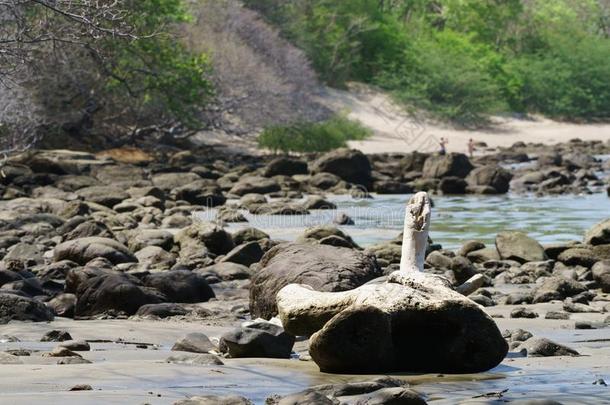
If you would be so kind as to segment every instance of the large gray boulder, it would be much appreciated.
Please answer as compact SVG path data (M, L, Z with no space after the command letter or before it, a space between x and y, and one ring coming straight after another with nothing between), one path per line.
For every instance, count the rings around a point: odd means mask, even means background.
M469 173L466 179L468 185L472 187L489 186L499 194L502 194L508 192L510 182L512 178L512 174L502 167L494 165L485 166L476 168Z
M598 223L591 228L586 232L584 240L586 244L595 245L610 244L610 217Z
M382 275L381 271L374 257L365 254L351 249L326 245L302 244L290 243L276 246L271 249L264 255L259 264L259 268L252 280L250 291L250 310L253 317L260 317L268 319L277 314L277 310L275 296L280 289L289 284L296 283L308 285L319 291L343 291L355 288L373 279Z
M495 242L499 257L504 260L514 260L523 263L533 261L542 261L547 259L544 249L539 243L522 232L514 231L507 231L497 234Z
M244 327L240 327L224 334L221 338L219 344L219 350L233 358L248 357L289 358L295 341L295 337L287 333L280 327L268 322L256 322Z
M67 241L56 246L54 250L54 261L70 260L79 264L83 265L92 260L99 257L107 259L114 264L132 262L137 262L136 258L124 245L113 239L98 237L87 237Z
M455 177L464 178L469 174L473 167L466 155L459 153L452 153L445 155L433 155L427 158L424 164L422 172L422 176L426 178L440 178L452 176Z
M310 168L312 173L316 174L323 173L330 173L336 175L341 179L351 183L369 186L372 180L371 173L371 165L369 159L361 152L357 150L353 150L342 148L326 153L314 162Z

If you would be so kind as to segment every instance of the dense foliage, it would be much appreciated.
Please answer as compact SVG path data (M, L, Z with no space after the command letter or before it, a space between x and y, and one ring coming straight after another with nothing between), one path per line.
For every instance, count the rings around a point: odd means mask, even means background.
M212 94L212 87L207 77L210 64L205 54L190 52L178 36L180 25L190 20L190 15L183 0L127 0L108 2L85 0L77 2L66 0L23 0L14 2L0 2L0 120L3 129L2 148L9 151L26 147L42 133L49 138L61 138L62 134L99 143L100 137L119 143L153 131L177 133L199 125L199 113Z
M329 119L319 122L299 122L291 125L275 126L268 127L258 136L258 143L259 147L270 150L275 153L281 152L285 153L294 152L318 152L327 151L346 146L348 140L362 140L370 135L370 131L355 121L350 120L342 115L337 115Z
M561 119L580 119L593 120L610 118L610 42L610 4L605 0L354 0L345 1L324 0L244 0L248 6L263 13L267 19L280 28L286 37L305 50L322 78L331 85L340 86L349 81L360 81L375 84L395 93L397 98L409 104L428 109L442 116L465 124L478 123L489 113L504 111L535 112Z

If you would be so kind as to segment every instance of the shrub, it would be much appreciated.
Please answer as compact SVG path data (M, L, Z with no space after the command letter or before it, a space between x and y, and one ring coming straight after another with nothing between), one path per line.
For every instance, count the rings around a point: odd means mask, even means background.
M286 153L293 152L322 152L346 146L348 140L361 140L366 138L370 135L371 131L356 121L350 120L342 115L337 115L325 121L314 123L300 122L284 126L272 126L264 129L258 138L258 143L259 147L269 149L275 153L280 152Z

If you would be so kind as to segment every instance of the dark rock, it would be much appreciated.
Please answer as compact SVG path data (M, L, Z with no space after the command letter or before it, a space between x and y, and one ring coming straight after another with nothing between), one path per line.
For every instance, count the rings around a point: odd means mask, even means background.
M252 193L266 194L282 190L279 184L276 180L263 177L254 176L250 177L242 177L229 191L229 193L234 195L241 196Z
M267 233L255 228L244 228L235 232L232 237L235 245L240 245L247 242L258 241L264 239L268 239L271 237Z
M319 291L343 291L352 289L382 275L381 270L373 257L364 254L355 250L324 245L302 244L282 244L272 248L264 255L259 264L259 268L252 280L250 292L250 310L253 316L269 319L277 314L275 296L280 289L289 284L294 283L309 285Z
M41 342L61 342L65 341L72 340L72 336L67 331L63 330L52 330L44 334L42 338L41 337Z
M220 262L210 266L206 267L196 271L200 274L205 277L206 275L211 273L219 279L223 281L241 280L248 279L252 276L252 271L247 267L242 264L235 263L229 262Z
M295 337L287 333L279 326L266 322L256 322L244 327L238 328L223 335L220 340L219 347L220 351L234 358L243 357L259 357L282 358L289 358L295 341Z
M544 282L536 291L533 302L535 303L552 301L553 300L562 300L588 290L587 288L580 283L574 280L558 277L551 277L544 281Z
M318 173L314 175L309 179L309 184L312 186L322 190L327 190L332 188L338 185L342 181L339 177L333 174L329 173Z
M583 266L589 268L598 260L596 256L592 250L585 248L571 248L564 251L558 256L558 260L569 266Z
M445 155L433 155L427 158L422 169L422 176L426 178L440 178L453 176L455 177L464 178L469 174L473 167L466 155L458 153L453 153Z
M265 167L263 171L263 176L268 177L272 177L278 175L282 175L291 176L301 174L307 174L308 170L307 163L303 161L295 159L284 157L278 157L269 162Z
M443 177L438 185L438 189L444 194L453 194L458 195L465 194L467 185L466 181L462 178L454 176L450 176L446 177Z
M175 316L182 316L187 315L190 311L178 304L172 303L159 303L157 304L147 304L140 307L137 311L135 315L143 317L149 317L149 316L161 318L161 319L170 317Z
M189 333L184 337L178 340L173 346L171 350L174 351L181 351L197 353L205 353L217 349L214 345L210 340L206 334L200 333Z
M304 208L309 210L314 209L335 209L337 208L335 204L330 202L326 200L320 196L310 196L304 203Z
M75 310L76 304L76 295L69 293L66 293L55 296L54 298L47 302L47 306L53 311L55 315L62 317L73 318Z
M540 315L534 311L528 308L522 307L518 308L516 308L511 311L510 316L512 318L536 318Z
M373 187L373 191L379 194L408 194L413 193L414 190L413 187L408 184L396 181L390 180L380 180L374 182Z
M474 240L470 240L470 241L465 242L457 253L458 255L462 256L466 256L471 252L482 249L486 248L485 244L479 241Z
M180 200L185 201L191 204L200 205L206 207L216 207L225 204L226 198L223 194L221 188L215 184L210 184L211 180L199 180L173 189L172 188L170 195L176 200Z
M338 149L325 154L314 162L311 167L311 171L315 174L322 173L331 173L346 181L351 183L363 185L368 187L372 181L371 172L371 166L368 158L361 152L357 150L342 149Z
M70 260L79 264L83 265L93 259L100 257L108 259L114 264L132 262L138 262L134 255L123 245L115 240L99 237L89 237L72 240L62 243L54 248L54 261Z
M212 223L206 222L196 222L186 228L181 230L173 239L180 245L181 251L190 244L195 250L199 251L207 249L211 252L217 255L222 255L227 253L234 248L234 244L230 234L220 227Z
M82 188L76 191L77 195L86 201L96 203L111 208L129 197L129 196L122 188L115 186L94 186Z
M595 245L606 244L610 244L610 217L598 223L592 227L586 232L584 240L586 244Z
M101 274L82 281L78 286L76 293L77 301L75 312L75 317L83 317L96 315L111 311L121 312L130 315L134 315L142 305L158 303L165 299L158 291L147 289L140 285L138 281L132 277L122 274Z
M566 320L570 319L570 314L565 312L552 311L548 311L545 316L545 319L562 320Z
M570 348L551 341L545 338L531 338L522 343L523 344L519 347L526 350L528 356L533 357L565 356L579 356L578 352Z
M354 225L355 223L353 219L346 214L344 213L340 213L333 219L333 223L337 225Z
M201 177L194 173L190 172L191 173L165 173L157 174L152 177L152 181L153 185L162 190L166 192L191 183L201 180Z
M513 176L507 170L499 166L485 166L476 168L469 173L466 179L468 185L472 187L485 186L491 187L496 193L501 194L508 192L510 182Z
M249 266L260 261L264 254L258 242L248 242L241 245L237 246L232 250L226 254L226 256L222 258L221 262L228 262L240 264L245 266Z
M41 322L52 321L54 317L51 311L42 303L34 299L7 293L0 292L0 324L5 324L12 320Z
M159 291L165 296L168 301L178 303L192 303L205 302L216 296L203 276L187 270L175 270L173 271L153 273L144 278L144 282L145 286L153 288Z

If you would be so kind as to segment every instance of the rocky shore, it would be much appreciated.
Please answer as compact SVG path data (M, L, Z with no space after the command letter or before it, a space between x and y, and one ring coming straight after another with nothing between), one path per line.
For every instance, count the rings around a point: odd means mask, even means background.
M383 349L393 339L433 340L419 352L402 353L401 362L417 365L400 371L432 373L429 381L404 376L352 375L363 369L340 368L344 378L318 372L322 360L310 356L307 337L314 331L306 318L284 329L278 319L277 293L290 284L304 284L320 292L340 292L378 283L400 267L403 235L378 245L360 246L349 236L350 217L335 218L335 223L313 227L289 242L271 239L264 229L248 227L229 233L225 224L246 221L243 213L271 215L307 215L310 211L335 208L329 194L346 194L365 199L371 194L409 194L423 190L433 194L576 193L610 192L608 180L610 143L573 141L553 147L521 144L472 159L464 155L388 154L368 156L354 150L339 150L320 155L297 157L226 155L216 151L183 151L152 157L145 153L108 155L59 150L34 151L9 159L0 172L0 377L14 386L0 394L0 403L32 403L51 391L65 402L103 402L209 404L267 403L272 404L342 404L490 403L494 399L523 400L552 399L531 381L531 393L510 388L519 394L492 392L450 394L458 380L444 377L445 373L478 371L477 367L461 369L435 349L435 336L450 332L446 325L408 318L411 329L394 332L374 343ZM609 395L603 378L610 379L610 218L602 218L579 241L543 246L524 233L499 229L493 245L466 239L456 252L430 242L425 253L425 273L444 277L452 294L487 312L503 332L497 337L510 353L493 374L505 373L508 385L525 384L511 367L538 374L560 366L551 359L560 359L566 367L597 369L600 381L577 381L588 386L556 403L575 403L575 396L587 394L592 399ZM200 221L194 214L215 207L218 213L214 221ZM496 388L497 383L469 382L466 389ZM380 317L368 314L356 326L377 322ZM337 346L347 356L361 356L349 347ZM440 321L453 313L439 309ZM460 350L474 352L476 347L465 344Z

